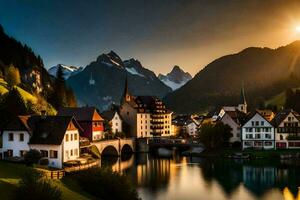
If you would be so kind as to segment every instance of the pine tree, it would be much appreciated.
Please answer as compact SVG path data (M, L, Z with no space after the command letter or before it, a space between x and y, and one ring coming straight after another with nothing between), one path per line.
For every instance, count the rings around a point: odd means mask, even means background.
M72 89L69 87L67 88L66 89L66 95L67 105L70 107L77 107L77 103L76 98L74 94Z
M5 76L6 81L8 84L9 88L13 88L16 84L17 85L21 83L20 73L18 69L19 68L14 67L12 64L7 68Z

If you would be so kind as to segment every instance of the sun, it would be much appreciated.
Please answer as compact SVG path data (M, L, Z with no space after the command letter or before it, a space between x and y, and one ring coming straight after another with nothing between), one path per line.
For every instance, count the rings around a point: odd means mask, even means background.
M299 25L295 27L295 31L298 33L300 33L300 26Z

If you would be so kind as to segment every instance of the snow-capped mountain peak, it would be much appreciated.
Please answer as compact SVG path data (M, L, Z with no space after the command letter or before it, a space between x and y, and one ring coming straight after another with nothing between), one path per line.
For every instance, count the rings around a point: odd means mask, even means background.
M63 71L64 77L66 79L67 79L71 76L76 74L82 71L83 69L82 67L70 66L69 66L62 64L58 64L58 65L51 67L48 71L49 74L53 76L56 76L57 71L59 67L61 67Z
M192 79L192 77L188 72L184 72L179 66L174 66L171 72L166 75L159 74L158 77L162 82L173 90L173 91L181 87L187 83L188 81Z

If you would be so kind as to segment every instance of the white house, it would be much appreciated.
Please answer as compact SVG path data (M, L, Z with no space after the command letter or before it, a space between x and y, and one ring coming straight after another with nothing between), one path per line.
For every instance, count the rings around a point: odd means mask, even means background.
M230 126L232 130L232 136L229 141L231 143L237 142L241 142L241 127L245 120L246 114L237 110L233 110L235 111L227 111L223 114L221 119L220 120L222 123Z
M249 120L242 126L242 148L244 149L248 148L263 149L274 149L275 147L275 138L274 129L273 125L260 114L256 111L254 114L250 116Z
M275 127L275 133L276 149L287 149L285 148L295 149L300 148L300 117L298 113L292 110L284 110L279 112L278 112L274 118L273 117L272 123Z
M13 122L11 122L5 126L3 133L3 148L4 158L13 157L23 157L28 150L35 149L41 151L42 157L49 160L49 166L58 168L62 168L64 162L77 159L80 155L79 154L80 150L79 145L79 131L82 130L74 118L69 116L20 116Z
M113 133L122 132L123 132L122 125L123 121L122 121L121 117L118 112L113 110L108 110L110 111L107 111L103 113L102 114L102 115L109 123L111 127Z
M180 115L176 117L172 120L172 127L174 135L178 135L182 134L185 135L187 134L192 137L196 137L198 132L198 128L200 124L196 124L199 122L195 120L194 120L191 115Z

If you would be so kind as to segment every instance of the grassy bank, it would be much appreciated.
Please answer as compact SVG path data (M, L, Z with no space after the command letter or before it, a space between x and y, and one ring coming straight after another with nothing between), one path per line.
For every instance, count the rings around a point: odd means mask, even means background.
M1 200L7 200L11 199L14 192L18 185L21 176L24 171L29 169L29 168L22 164L18 164L1 161L0 162L0 188ZM59 180L54 180L53 183L59 187L61 189L62 193L62 199L80 199L84 200L91 199L97 199L83 191L77 183L77 182L68 177L64 177L63 179Z

